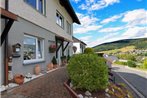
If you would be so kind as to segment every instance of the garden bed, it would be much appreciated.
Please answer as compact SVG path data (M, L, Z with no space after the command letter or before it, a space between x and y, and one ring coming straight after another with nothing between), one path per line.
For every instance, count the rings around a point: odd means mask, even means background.
M128 91L124 84L119 84L109 83L109 85L107 89L103 90L99 90L92 92L90 92L91 95L90 96L86 95L85 90L76 89L72 89L75 87L71 88L70 85L70 80L69 80L65 82L64 81L64 85L66 89L67 89L73 98L133 98L132 94ZM82 97L79 97L80 96Z

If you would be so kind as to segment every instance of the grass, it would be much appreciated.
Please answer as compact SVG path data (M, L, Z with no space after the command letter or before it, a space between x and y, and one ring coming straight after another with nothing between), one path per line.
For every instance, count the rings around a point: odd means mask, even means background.
M131 51L135 49L135 46L127 46L119 49L115 49L106 51L101 51L101 53L111 54L112 53L124 52Z
M127 66L127 62L123 62L117 61L113 63L114 65ZM141 65L139 66L133 68L133 67L130 68L136 69L142 71L147 71L147 69L146 69Z

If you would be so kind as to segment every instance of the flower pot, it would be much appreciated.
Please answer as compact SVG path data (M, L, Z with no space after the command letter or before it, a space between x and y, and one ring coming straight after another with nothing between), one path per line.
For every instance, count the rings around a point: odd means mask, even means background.
M41 70L40 65L36 65L35 68L35 74L38 75L40 74Z
M58 64L53 64L53 68L57 68Z
M47 71L54 69L53 68L53 63L49 63L47 66Z
M24 83L24 76L20 74L16 74L14 77L14 82L20 85Z

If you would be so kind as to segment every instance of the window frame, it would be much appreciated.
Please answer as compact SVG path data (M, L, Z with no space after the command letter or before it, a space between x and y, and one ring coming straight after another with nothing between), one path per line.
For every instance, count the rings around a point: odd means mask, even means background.
M66 29L67 31L66 32L71 35L72 34L71 31L71 25L67 20L66 22L67 26Z
M25 41L25 37L29 37L30 38L35 39L36 43L36 50L35 51L36 55L35 53L36 57L35 59L25 60L24 59L24 54L23 56L23 64L27 64L34 63L41 62L45 60L44 55L45 55L44 50L44 39L42 38L37 37L29 35L24 34L26 35L24 35L24 39ZM42 49L41 48L42 52L41 50L42 56L42 58L38 58L39 51L38 50L39 45L38 44L38 40L42 41L41 42L40 44ZM24 51L22 52L24 53ZM24 42L24 41L23 40L23 42ZM23 44L24 46L24 43Z
M62 28L64 29L64 17L58 12L60 11L56 11L56 24ZM61 24L60 26L59 19L60 18L62 18ZM58 18L57 16L58 13Z
M39 0L36 0L36 6L35 7L33 6L29 3L27 2L29 1L25 0L23 1L32 7L32 8L36 10L40 13L44 15L46 15L46 0L42 0L42 11L43 9L42 13L39 9Z

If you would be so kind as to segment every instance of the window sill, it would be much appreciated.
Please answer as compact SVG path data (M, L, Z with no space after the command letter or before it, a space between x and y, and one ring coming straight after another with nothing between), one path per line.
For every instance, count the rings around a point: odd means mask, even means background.
M37 60L25 60L23 61L23 65L26 65L39 63L46 61L43 59L37 59L39 60L35 59Z

